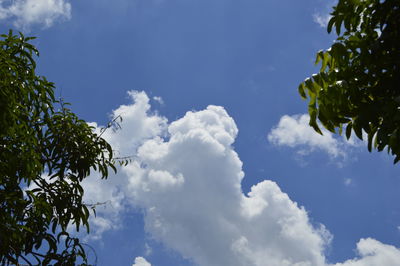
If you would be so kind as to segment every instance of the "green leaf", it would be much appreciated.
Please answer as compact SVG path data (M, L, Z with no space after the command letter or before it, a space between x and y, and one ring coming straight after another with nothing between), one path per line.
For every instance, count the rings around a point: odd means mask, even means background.
M11 29L7 35L0 35L0 147L3 147L0 153L0 172L3 176L1 186L7 188L0 197L1 211L0 232L7 236L3 251L8 254L9 258L1 259L1 263L7 265L11 263L17 264L19 259L24 259L21 254L26 254L27 262L37 260L35 264L47 264L56 261L55 265L74 265L77 260L86 260L85 252L69 245L76 242L68 240L69 236L65 231L68 225L75 223L78 231L81 225L88 227L89 212L85 206L81 210L83 190L80 184L92 169L101 169L103 178L108 176L108 166L116 172L111 146L93 132L84 120L79 119L62 99L57 101L54 96L55 85L45 78L36 75L36 57L39 53L29 41L35 39L30 37L25 38L22 33L14 35ZM61 235L67 239L65 248L60 242ZM27 188L34 184L36 188L27 190ZM18 258L15 262L10 258ZM55 234L61 229L61 234ZM51 181L43 177L48 176Z
M353 126L352 126L354 131L356 135L359 139L363 140L362 131L362 129L358 122L358 120L359 119L355 118L353 120Z
M368 151L371 152L372 150L372 146L373 138L374 134L370 133L368 135Z
M352 122L349 122L346 127L346 132L345 132L347 140L348 138L349 140L351 136L352 126Z
M338 35L340 35L342 23L343 22L342 18L337 18L335 25L336 29L337 36Z
M329 21L327 27L327 31L329 34L332 30L333 25L335 24L336 19L333 15Z
M307 99L307 96L304 89L305 87L303 83L301 83L298 88L298 91L301 96L303 99Z

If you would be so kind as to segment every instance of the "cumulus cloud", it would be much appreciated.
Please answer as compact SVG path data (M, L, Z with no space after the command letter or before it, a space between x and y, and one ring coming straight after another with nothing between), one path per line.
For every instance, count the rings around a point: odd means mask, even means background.
M112 177L104 182L99 182L95 176L90 176L83 185L85 189L85 201L93 203L107 201L105 209L100 206L97 217L92 222L97 240L105 230L117 228L119 215L131 206L143 209L146 230L154 239L179 252L186 258L190 258L200 265L262 265L266 259L273 265L285 265L302 264L323 265L325 260L323 254L324 247L329 241L325 236L330 234L320 227L316 228L310 224L307 213L304 208L300 207L281 191L276 183L266 180L252 187L247 196L241 191L241 182L243 178L242 163L232 146L238 132L235 122L221 106L209 106L204 110L196 112L187 112L185 116L167 125L166 119L150 111L149 99L145 93L129 92L134 104L121 106L113 112L112 117L122 116L121 129L116 131L108 130L102 136L124 155L134 155L135 161L120 170L117 177Z
M11 22L14 26L26 29L33 25L38 25L44 27L50 27L57 21L69 20L71 17L71 4L66 0L0 0L0 20L6 20Z
M151 113L148 95L143 92L129 91L128 96L132 104L128 105L122 105L117 109L112 111L111 120L122 116L122 121L117 119L120 127L116 130L108 129L102 135L111 145L115 151L117 157L135 157L138 146L145 141L153 138L162 134L165 129L167 123L167 119L156 114ZM120 228L120 217L127 207L125 203L128 197L125 188L127 181L127 176L119 169L118 174L100 182L100 175L96 173L92 174L82 182L85 193L83 198L84 202L90 205L96 205L96 211L98 215L90 219L92 232L88 236L89 239L96 240L101 239L103 232ZM88 123L95 128L98 134L102 127L94 123ZM155 178L157 173L152 173Z
M355 259L348 260L343 263L338 263L334 266L374 266L379 265L394 266L398 266L400 261L400 249L393 246L384 244L374 239L369 238L365 239L361 239L357 244L357 251L360 257Z
M316 133L313 128L309 126L309 114L304 114L302 115L295 115L291 116L285 115L281 118L277 126L272 129L268 136L268 140L272 143L279 146L288 146L294 148L301 148L297 151L301 154L308 154L316 149L324 151L332 157L345 157L346 153L344 147L344 141L334 138L332 133L323 128L321 128L323 135Z
M127 174L130 180L129 189L132 193L134 202L145 209L145 220L146 230L156 239L179 252L186 258L192 258L198 265L264 265L267 258L270 265L289 265L305 263L316 265L324 265L323 250L326 242L319 230L314 228L309 222L307 212L280 190L277 184L271 181L265 181L254 186L248 195L242 194L241 181L244 176L242 169L242 163L232 146L238 130L233 120L222 107L209 106L206 110L186 113L184 117L170 124L168 128L169 140L159 138L147 141L138 149L138 156L146 167L138 174L137 165L133 164L127 167ZM161 172L166 178L153 178L153 171Z
M103 136L126 154L134 155L134 161L127 166L119 169L118 176L109 178L108 183L98 182L86 183L85 188L89 191L85 196L87 201L109 200L113 208L98 212L99 228L104 230L113 229L110 225L118 224L118 215L133 208L143 210L146 232L153 238L199 265L289 265L326 265L324 253L325 247L330 243L332 236L323 225L311 225L307 211L295 202L272 181L266 180L254 185L246 195L242 190L241 182L244 177L241 161L233 146L238 130L234 121L221 106L208 106L205 110L188 112L181 118L168 124L165 118L150 110L149 99L145 93L130 92L133 103L129 105L123 105L112 113L114 117L121 114L123 118L122 130L106 131ZM395 248L371 239L372 243L359 247L362 258L380 258ZM143 258L137 257L134 265L148 262ZM342 265L351 265L349 260Z
M97 213L96 217L92 216L90 220L91 233L85 236L85 240L97 240L101 239L104 232L111 230L115 230L120 228L120 216L125 208L124 204L125 196L120 187L120 182L117 177L106 180L101 180L99 174L93 174L82 182L82 186L84 189L84 195L83 200L87 205L95 207Z
M363 141L359 139L353 133L348 140L344 135L341 137L332 133L321 126L320 127L323 135L318 134L309 124L310 119L308 114L298 114L293 116L283 115L277 125L272 128L267 137L270 143L277 146L285 146L296 149L298 157L296 158L301 161L303 157L315 151L321 151L326 153L330 158L335 160L339 167L343 165L349 158L349 154L366 145L367 135L363 130Z
M145 258L141 257L136 257L133 265L131 266L151 266L151 265Z
M103 133L102 137L106 139L117 153L117 156L130 156L136 154L136 149L146 140L159 136L163 136L167 125L167 119L157 114L151 112L150 99L145 92L129 91L128 93L129 99L134 103L129 105L122 105L115 110L113 110L110 119L112 120L120 116L122 120L117 119L119 126L116 130L107 130ZM95 123L89 123L99 131L99 126Z

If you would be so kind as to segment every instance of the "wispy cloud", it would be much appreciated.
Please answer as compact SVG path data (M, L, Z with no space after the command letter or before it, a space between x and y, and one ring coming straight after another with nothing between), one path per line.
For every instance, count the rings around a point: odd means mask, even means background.
M13 24L16 27L27 30L34 25L38 25L45 28L52 26L55 22L60 21L69 20L71 17L71 4L66 0L0 0L0 20L6 21Z
M329 21L332 16L328 13L324 14L319 13L315 13L314 15L313 13L313 21L318 24L319 24L321 28L322 26L323 28L327 27Z
M333 17L329 14L333 11L332 7L337 4L337 0L327 0L329 1L324 1L324 6L317 7L315 11L312 15L313 21L319 25L321 27L326 28L331 17Z
M158 96L154 96L153 99L155 101L162 105L164 104L164 102L162 98Z
M353 182L351 178L346 178L344 179L344 183L346 186L350 186Z

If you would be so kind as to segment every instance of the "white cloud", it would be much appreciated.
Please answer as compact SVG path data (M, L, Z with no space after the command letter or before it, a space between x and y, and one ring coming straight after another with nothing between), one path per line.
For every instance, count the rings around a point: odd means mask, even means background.
M71 4L66 0L4 0L0 0L0 20L9 20L14 26L26 29L33 25L39 25L43 27L50 27L57 21L69 20L71 17Z
M317 9L312 16L313 17L313 21L319 25L321 27L326 28L331 17L333 17L329 14L332 12L332 6L334 6L337 4L337 0L327 0L329 1L325 1L324 7L319 7L317 12Z
M287 146L296 149L299 161L302 162L302 157L307 155L317 150L327 153L331 159L334 159L338 166L342 166L349 159L349 155L357 149L366 145L367 141L367 134L363 131L363 141L359 139L353 133L348 140L345 135L341 137L335 134L333 134L320 125L323 135L318 134L309 124L310 119L308 114L299 114L290 116L286 115L282 116L278 124L272 128L267 137L269 142L277 146ZM356 157L351 158L356 160Z
M164 102L162 98L158 96L154 96L153 99L155 101L162 105L164 104Z
M165 129L167 121L166 119L150 112L149 97L143 92L130 91L128 94L133 104L129 105L122 105L112 112L111 120L121 115L120 128L114 131L110 128L105 131L102 136L108 141L117 152L115 156L123 157L128 156L135 157L137 147L147 139L151 139L161 134ZM92 174L81 183L85 192L83 200L86 204L100 204L96 206L97 217L91 216L91 232L87 237L88 239L97 240L101 239L103 232L120 228L120 216L129 206L125 205L128 196L124 188L127 183L127 176L119 169L117 176L114 175L106 180L100 180L100 175L96 173ZM98 134L101 128L95 123L88 123L95 127ZM162 180L168 183L168 176ZM153 173L153 177L158 175L161 173ZM141 171L139 165L138 172Z
M309 126L309 117L307 113L302 115L295 115L291 116L285 115L281 118L277 126L272 129L268 136L268 140L272 143L279 146L288 146L293 148L298 147L300 148L298 153L304 155L309 153L317 149L321 150L327 153L332 157L345 157L346 153L343 140L335 139L332 133L323 128L321 128L323 135L318 134L313 128Z
M111 117L112 119L118 116L122 116L122 120L120 123L120 129L118 129L114 132L113 130L108 130L102 135L112 146L118 152L117 156L125 156L134 155L136 152L136 148L146 140L162 135L165 130L167 123L167 119L158 115L157 113L150 113L149 97L143 92L131 91L127 93L134 104L128 105L121 105L120 107L113 111ZM91 125L97 126L95 123Z
M147 256L151 255L153 251L150 245L146 243L145 244L145 255Z
M89 191L85 196L86 201L109 200L114 207L109 210L99 210L99 229L113 229L112 225L118 224L119 215L133 207L144 210L145 229L150 236L199 265L266 265L310 265L315 266L326 265L324 250L333 237L323 225L314 226L310 223L307 211L290 199L275 182L268 180L263 181L253 186L248 194L244 194L241 189L241 182L244 177L241 160L232 145L238 132L235 122L222 107L209 106L204 110L196 112L187 112L185 116L168 125L165 118L150 112L149 99L145 93L130 92L134 104L122 106L113 112L114 116L121 113L124 118L121 131L107 131L103 136L126 154L134 155L135 160L127 166L119 169L118 176L111 176L107 182L94 182L85 184L85 188ZM359 248L362 258L383 259L387 254L391 256L394 247L381 244L373 239L372 252L368 253L366 247L359 244ZM134 265L148 262L143 258L137 257ZM90 191L97 191L96 195Z
M131 266L151 266L151 265L145 258L141 257L136 257L135 260L134 264Z
M353 183L352 180L353 179L347 178L344 179L344 184L347 186L349 186Z
M360 257L354 259L348 260L343 263L338 263L334 266L375 266L379 265L392 266L396 266L400 265L400 250L393 246L384 244L376 240L369 238L365 239L361 239L357 244L357 251Z
M271 265L292 265L296 263L308 263L314 265L324 264L323 250L326 243L322 236L309 222L306 211L295 204L273 181L265 181L254 186L248 195L244 195L241 190L241 181L244 175L242 171L242 163L232 146L238 132L237 128L233 120L222 107L209 106L206 110L186 113L184 117L170 124L168 129L170 136L168 141L159 138L145 142L139 149L138 156L146 166L145 171L137 174L137 165L128 166L127 171L130 181L129 191L133 192L133 201L146 210L145 221L147 231L156 239L179 252L186 258L192 258L198 265L263 265L267 258ZM164 179L160 178L156 183L152 175L153 171L167 172L176 182L168 182L169 186L163 186Z
M319 25L324 28L327 27L328 23L332 16L329 14L324 14L317 13L313 14L313 21Z
M205 110L197 112L188 112L185 116L166 127L166 119L154 114L150 114L147 95L143 93L130 92L135 104L122 106L113 112L114 117L121 114L123 118L121 129L116 131L108 130L103 135L113 146L123 150L122 154L134 154L136 159L126 167L121 169L117 177L112 177L105 182L97 182L98 179L90 177L84 186L88 192L85 196L85 200L95 202L108 200L113 207L107 210L98 209L99 222L94 222L94 230L98 226L101 232L118 223L118 215L130 203L145 210L145 229L157 240L181 253L184 257L192 259L200 265L262 265L266 258L274 265L292 265L296 263L300 265L324 265L323 249L328 242L324 235L327 231L314 228L309 222L307 212L281 191L276 183L266 180L252 187L251 191L247 196L241 191L242 163L232 146L238 132L235 122L222 107L210 106ZM162 138L163 134L167 134L167 138Z
M125 195L120 189L118 177L114 177L107 180L101 180L99 174L93 174L82 182L82 186L84 189L84 196L83 198L84 202L90 206L94 206L96 210L96 217L92 216L90 219L91 233L86 236L86 240L97 240L101 239L103 233L110 230L114 230L120 228L120 215L126 206L124 206Z

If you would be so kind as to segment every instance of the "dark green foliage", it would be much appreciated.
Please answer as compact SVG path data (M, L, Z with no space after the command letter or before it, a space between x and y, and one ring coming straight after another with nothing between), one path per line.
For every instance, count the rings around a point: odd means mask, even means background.
M0 44L0 265L24 263L40 264L73 265L78 261L87 263L86 253L79 239L71 237L66 230L68 225L73 225L78 231L82 225L89 231L89 209L82 201L84 191L79 183L90 174L91 169L99 171L103 178L107 178L109 166L115 170L111 147L104 139L94 133L92 128L68 109L66 104L54 99L54 84L36 75L34 57L38 55L36 48L28 42L34 38L25 38L21 33L18 37L10 31L8 35L1 35Z
M317 132L321 133L317 120L327 129L334 133L338 129L340 134L345 124L347 139L353 131L361 140L363 130L368 136L368 148L370 152L374 146L379 152L388 147L388 152L395 156L395 163L400 160L400 31L400 0L339 0L333 11L328 26L328 32L335 28L338 38L331 48L317 53L316 64L321 63L320 72L305 80L299 87L299 92L303 98L309 98L309 104L310 124Z

